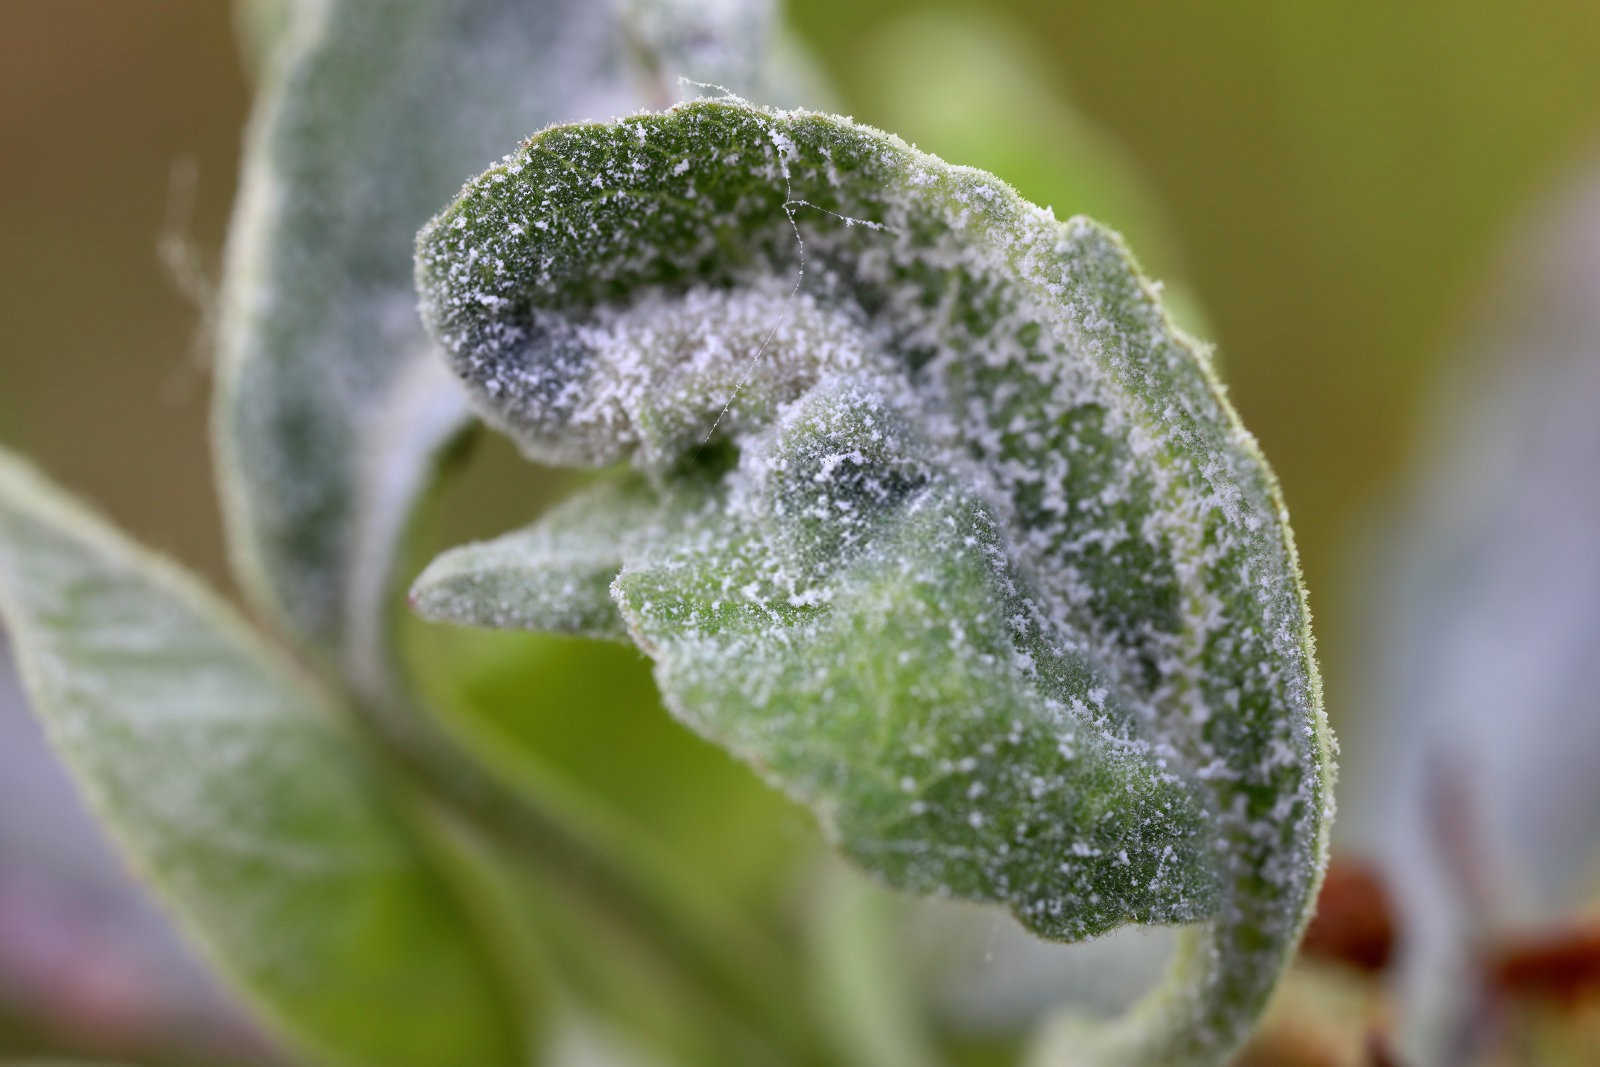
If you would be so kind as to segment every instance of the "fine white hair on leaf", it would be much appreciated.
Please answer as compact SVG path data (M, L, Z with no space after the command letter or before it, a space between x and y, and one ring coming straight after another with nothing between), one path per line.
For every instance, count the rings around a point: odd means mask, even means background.
M893 136L813 111L769 111L726 97L620 121L546 129L471 183L418 237L417 277L425 320L482 414L539 461L596 466L629 460L660 511L630 520L599 510L587 536L567 512L489 546L446 555L430 572L453 583L446 617L496 624L515 601L515 625L561 629L596 616L598 574L606 572L621 628L652 657L669 708L812 808L844 854L899 888L1004 904L1035 934L1076 941L1130 922L1186 924L1189 944L1163 993L1163 1026L1128 1021L1083 1036L1072 1022L1047 1029L1040 1062L1069 1046L1101 1063L1220 1062L1248 1031L1304 926L1324 864L1333 764L1297 563L1276 484L1201 353L1172 324L1119 238L1083 217L1061 222L990 175L923 155ZM589 537L607 549L576 614L550 602L560 551Z

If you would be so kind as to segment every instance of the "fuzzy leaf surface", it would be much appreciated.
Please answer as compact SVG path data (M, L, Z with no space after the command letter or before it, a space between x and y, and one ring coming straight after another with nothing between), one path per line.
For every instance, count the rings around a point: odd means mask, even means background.
M547 129L476 180L419 235L417 274L425 318L480 411L540 462L635 465L666 500L680 492L686 458L731 447L717 502L676 533L627 548L612 592L630 634L653 659L667 704L687 723L738 753L815 811L846 853L896 886L1006 903L1037 934L1075 940L1126 922L1200 922L1159 1000L1160 1026L1141 1014L1094 1037L1055 1038L1107 1063L1220 1060L1249 1028L1300 934L1320 876L1331 804L1331 755L1296 562L1276 482L1222 395L1204 352L1174 329L1119 238L1085 218L1061 222L990 175L926 156L893 137L825 114L768 111L721 99L618 122Z
M397 543L441 450L469 416L460 391L440 367L417 317L411 283L411 237L469 170L494 158L518 136L553 121L619 113L666 94L678 70L752 85L770 28L770 5L758 2L704 7L668 0L593 5L582 0L331 0L317 4L254 1L241 8L243 27L265 75L252 124L227 261L215 421L221 486L232 556L248 591L293 635L328 658L364 691L382 693L391 672L383 620Z
M518 1030L470 927L360 745L340 727L327 697L256 638L243 623L192 578L137 548L22 463L0 453L0 607L33 708L92 806L132 863L224 974L294 1039L339 1063L408 1065L521 1063Z
M693 492L687 484L676 487L668 502L643 478L633 476L583 488L528 527L485 542L461 546L439 555L412 584L411 607L424 618L464 625L561 633L627 642L629 637L613 602L610 586L626 559L651 543L674 537L707 494Z

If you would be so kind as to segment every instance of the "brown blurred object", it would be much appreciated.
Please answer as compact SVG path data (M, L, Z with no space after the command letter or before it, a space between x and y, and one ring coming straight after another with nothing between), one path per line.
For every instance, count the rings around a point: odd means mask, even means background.
M1341 965L1331 965L1302 957L1294 964L1273 999L1259 1029L1231 1067L1408 1067L1393 1056L1388 1036L1392 1022L1392 1006L1386 984L1372 972Z
M1366 972L1382 972L1394 957L1395 931L1393 904L1375 867L1362 859L1338 858L1330 864L1318 900L1317 910L1304 936L1302 951L1306 956L1340 961Z
M1302 942L1301 955L1258 1034L1236 1060L1234 1067L1405 1067L1389 1037L1391 1021L1385 975L1403 942L1391 896L1378 870L1363 859L1341 856L1331 862L1319 897L1318 910ZM1592 1032L1600 1003L1600 919L1587 919L1564 926L1487 938L1475 958L1484 994L1473 1031L1460 1049L1465 1062L1494 1067L1546 1062L1529 1049L1545 1033ZM1551 1008L1565 1018L1548 1015Z
M1335 1051L1316 1033L1282 1027L1267 1031L1251 1042L1234 1060L1233 1067L1356 1067Z
M1600 992L1600 920L1539 935L1520 935L1508 939L1488 953L1486 964L1493 986L1504 993L1550 997L1565 1002L1573 1002Z
M1383 972L1393 960L1397 938L1392 901L1375 867L1360 859L1336 858L1330 863L1318 901L1318 909L1302 940L1301 951L1305 958L1334 961L1371 973ZM1491 988L1499 993L1571 1001L1600 991L1600 920L1589 920L1549 930L1511 934L1490 942L1480 956Z
M1370 1067L1402 1067L1401 1062L1394 1051L1388 1038L1381 1031L1369 1031L1366 1040L1366 1054Z

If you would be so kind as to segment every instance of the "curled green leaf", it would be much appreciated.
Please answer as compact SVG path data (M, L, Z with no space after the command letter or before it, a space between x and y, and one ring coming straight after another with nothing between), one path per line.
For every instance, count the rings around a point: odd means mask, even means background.
M0 452L0 608L33 709L87 797L125 853L221 970L295 1040L338 1062L432 1067L443 1062L509 1066L521 1062L522 1027L471 922L382 773L356 738L344 731L332 699L266 646L226 607L186 574L140 550L24 465Z
M594 465L629 460L687 521L645 520L643 536L616 538L599 519L590 534L620 548L612 595L630 635L653 659L666 702L686 723L741 755L816 812L846 854L898 887L1003 903L1039 935L1078 940L1129 921L1194 924L1169 983L1124 1022L1095 1033L1053 1029L1040 1054L1110 1062L1214 1062L1236 1046L1265 1001L1304 924L1322 868L1331 802L1331 754L1294 552L1276 484L1195 344L1175 330L1119 239L1086 218L1060 222L989 174L943 163L888 135L833 117L716 100L614 123L546 129L471 183L418 237L417 276L426 321L482 413L539 461Z

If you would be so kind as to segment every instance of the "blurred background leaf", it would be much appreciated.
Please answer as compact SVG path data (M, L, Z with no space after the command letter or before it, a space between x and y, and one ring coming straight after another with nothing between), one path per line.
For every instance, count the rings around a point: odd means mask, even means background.
M0 451L0 606L32 712L127 864L156 894L217 974L290 1044L311 1057L427 1067L455 1054L483 1067L513 1067L524 1060L535 1012L520 983L503 983L501 925L489 925L443 862L422 800L394 786L380 758L340 718L335 696L315 685L187 572L135 546L29 466Z
M4 804L0 804L0 981L0 1056L60 1047L143 1062L153 1057L175 1067L196 1062L270 1065L279 1062L258 1028L226 997L140 887L135 887L48 747L40 727L28 711L5 644L0 641L0 751L5 754Z
M1582 973L1582 944L1600 953L1600 665L1600 222L1600 168L1588 167L1554 206L1525 225L1460 357L1441 378L1427 424L1425 457L1399 486L1373 536L1365 650L1350 671L1370 711L1349 744L1351 775L1344 840L1375 853L1396 893L1404 944L1399 1044L1412 1062L1477 1062L1486 1050L1525 1040L1501 986L1526 967L1534 943L1574 954L1569 967Z

